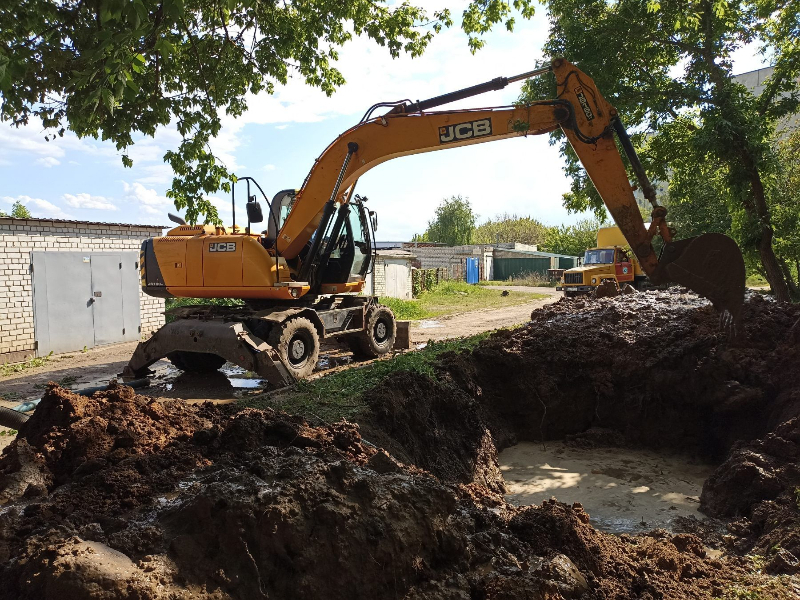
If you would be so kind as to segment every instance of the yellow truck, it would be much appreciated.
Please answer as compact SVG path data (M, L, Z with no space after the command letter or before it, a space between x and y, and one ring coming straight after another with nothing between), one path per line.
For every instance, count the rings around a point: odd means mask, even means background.
M612 285L619 289L628 283L638 290L647 283L647 278L635 256L627 247L627 241L618 227L605 227L598 230L596 248L586 249L582 266L566 270L562 276L561 285L555 289L564 292L565 296L574 296L591 292L603 285Z

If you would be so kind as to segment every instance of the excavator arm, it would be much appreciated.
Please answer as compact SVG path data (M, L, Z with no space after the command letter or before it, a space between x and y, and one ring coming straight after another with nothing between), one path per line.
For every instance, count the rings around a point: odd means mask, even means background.
M745 272L741 252L730 238L717 234L708 234L687 240L675 241L665 219L667 211L657 203L654 190L646 175L615 109L601 94L590 77L566 60L558 59L549 67L508 79L502 78L423 102L396 104L387 114L364 120L338 137L318 158L297 195L292 209L278 233L276 243L279 254L288 259L295 258L320 229L319 241L337 202L346 202L358 178L371 168L393 158L522 136L548 133L561 128L575 151L605 204L649 278L657 284L673 281L684 285L711 299L717 309L726 310L737 319L743 302ZM443 111L428 111L433 107L501 87L512 81L550 71L556 75L557 98L513 107ZM650 226L645 226L617 144L617 138L627 156L645 196L653 207ZM661 235L665 244L661 256L656 255L652 243L654 235Z

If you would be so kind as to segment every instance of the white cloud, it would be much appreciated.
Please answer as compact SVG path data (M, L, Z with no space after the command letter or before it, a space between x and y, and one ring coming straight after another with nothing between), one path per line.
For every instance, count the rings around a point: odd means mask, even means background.
M25 195L21 195L14 197L5 196L1 198L5 203L12 204L20 202L28 208L34 218L66 219L74 219L74 217L66 213L58 206L48 201L39 198L35 198Z
M158 194L155 189L147 188L139 182L135 182L132 184L122 181L125 194L124 201L135 203L146 213L153 215L164 215L168 210L174 206L171 200L164 196Z
M49 156L37 159L36 164L48 168L53 167L61 164L59 160L52 156Z
M266 164L263 168L263 170L268 171L274 171L276 168L277 167L273 164Z
M103 210L117 210L118 208L109 200L102 196L92 196L87 193L81 193L76 195L68 194L64 194L63 198L67 205L76 208Z

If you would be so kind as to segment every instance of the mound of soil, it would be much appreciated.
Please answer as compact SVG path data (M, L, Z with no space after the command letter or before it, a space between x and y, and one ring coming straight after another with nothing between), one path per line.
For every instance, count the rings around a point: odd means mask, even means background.
M267 410L235 412L212 406L191 406L134 395L129 388L118 387L88 399L51 386L42 402L44 410L20 431L20 437L0 460L0 485L7 503L0 512L0 598L339 598L700 598L719 593L734 581L747 576L741 565L706 559L698 538L665 534L621 539L595 532L581 507L549 502L537 507L513 508L483 485L452 486L362 442L357 425L344 422L326 427L310 427L304 420ZM31 486L19 486L21 472L26 471ZM95 445L86 431L98 436Z
M364 396L373 411L367 420L385 435L380 443L447 481L489 481L493 473L474 468L490 455L484 434L489 431L498 450L516 442L567 439L578 445L628 445L692 454L708 460L722 461L735 441L759 439L784 421L800 414L800 382L786 374L800 371L800 352L790 330L800 317L798 305L781 305L754 294L744 306L744 332L733 342L719 328L719 314L696 296L671 291L642 293L592 301L564 299L534 312L530 324L516 330L498 332L470 353L442 355L435 379L398 373Z
M278 411L192 405L140 396L122 385L86 398L53 386L0 461L0 598L437 598L632 599L729 597L735 589L755 589L766 582L745 558L707 558L700 537L656 531L645 535L615 537L594 531L582 506L552 502L516 509L505 502L496 449L523 440L571 437L572 443L588 446L631 444L722 458L734 447L703 493L708 512L743 516L731 525L733 547L781 543L781 550L768 553L770 572L793 572L798 554L796 504L791 503L796 478L798 386L790 376L798 367L797 341L790 329L800 316L800 309L753 298L745 306L745 336L733 344L717 330L718 315L692 297L673 293L645 293L591 301L563 301L537 312L528 327L497 333L471 353L442 356L435 379L398 372L368 394L367 444L358 425L343 422L318 428ZM768 598L789 598L794 591L770 587Z

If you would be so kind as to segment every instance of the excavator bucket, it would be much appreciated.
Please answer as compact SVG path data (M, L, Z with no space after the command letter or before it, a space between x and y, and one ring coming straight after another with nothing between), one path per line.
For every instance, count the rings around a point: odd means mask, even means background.
M738 327L744 302L746 272L742 253L738 246L730 237L716 233L710 233L668 244L665 248L661 259L666 261L666 272L670 280L682 285L709 299L715 308L723 314L723 323L735 331Z

